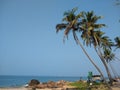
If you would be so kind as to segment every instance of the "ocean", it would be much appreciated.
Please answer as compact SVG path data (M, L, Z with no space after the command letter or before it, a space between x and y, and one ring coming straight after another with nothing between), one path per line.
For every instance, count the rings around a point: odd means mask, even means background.
M15 76L5 75L1 75L0 78L0 87L20 87L25 85L31 81L29 80L35 79L39 80L41 82L56 81L54 82L61 80L72 81L76 81L82 79L82 80L86 80L88 78L84 77L73 77L69 76L71 77L63 76Z

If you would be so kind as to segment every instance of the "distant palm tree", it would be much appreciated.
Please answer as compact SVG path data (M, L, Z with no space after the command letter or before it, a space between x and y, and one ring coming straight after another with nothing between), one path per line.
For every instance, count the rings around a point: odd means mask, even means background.
M106 62L108 63L113 60L114 60L115 56L113 52L112 54L112 50L108 49L104 49L103 56ZM110 80L111 85L112 83L112 78L113 77L109 76Z
M115 60L115 56L113 52L112 54L112 51L109 49L104 49L103 56L107 63L111 63L110 62L110 61ZM110 65L112 71L113 69L112 67L111 64ZM114 71L113 72L114 74Z
M103 51L107 49L111 49L111 45L112 43L110 39L106 36L99 36L99 40L100 44L99 43L97 48L94 49L98 52L97 53L101 60L105 68L109 79L111 84L112 84L112 76L108 67L107 62L106 64L106 59L104 58L102 52L103 54Z
M95 51L96 51L99 57L99 56L106 70L109 79L109 78L110 82L112 84L112 76L108 67L107 63L106 63L106 59L103 57L103 52L104 52L104 50L106 50L106 49L111 50L111 46L113 44L112 41L109 39L109 37L106 36L103 36L105 34L99 31L96 34L96 35L95 35L97 38L96 40L97 40L97 42L100 42L98 44L96 44L97 45L97 49L96 46L95 46ZM95 44L94 45L95 45Z
M66 23L57 24L56 27L56 32L61 31L59 30L64 30L64 38L67 37L69 36L67 35L71 32L69 31L72 31L74 39L75 40L77 44L79 44L85 54L88 58L98 71L101 75L104 80L104 77L101 71L97 65L95 64L93 60L88 54L82 45L77 36L76 32L79 32L84 31L81 36L85 35L87 33L83 33L87 30L89 30L93 29L93 27L89 27L88 25L90 24L88 23L85 24L85 22L83 19L81 22L81 18L84 17L85 12L82 12L77 15L75 15L75 11L78 9L75 8L73 9L72 10L72 11L65 12L64 14L65 18L64 16L63 21ZM100 27L102 26L98 26L96 24L94 28L99 27ZM87 24L87 26L85 25Z

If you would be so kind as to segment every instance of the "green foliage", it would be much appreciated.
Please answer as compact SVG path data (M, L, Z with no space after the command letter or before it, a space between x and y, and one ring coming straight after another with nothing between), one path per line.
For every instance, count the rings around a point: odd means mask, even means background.
M89 87L88 86L87 82L80 81L78 82L74 82L69 85L74 86L80 89L81 90L85 90Z
M70 83L71 86L75 86L75 87L80 89L81 90L109 90L106 84L101 82L101 83L92 82L94 83L91 85L90 86L87 82L81 81L76 81L78 82L74 82Z
M110 49L105 49L104 51L104 55L103 56L107 63L108 62L109 62L113 60L115 56Z

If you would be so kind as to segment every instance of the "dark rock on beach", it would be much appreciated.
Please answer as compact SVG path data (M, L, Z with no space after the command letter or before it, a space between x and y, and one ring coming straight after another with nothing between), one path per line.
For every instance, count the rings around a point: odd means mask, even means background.
M33 79L27 84L30 86L35 86L41 83L37 80L35 79Z

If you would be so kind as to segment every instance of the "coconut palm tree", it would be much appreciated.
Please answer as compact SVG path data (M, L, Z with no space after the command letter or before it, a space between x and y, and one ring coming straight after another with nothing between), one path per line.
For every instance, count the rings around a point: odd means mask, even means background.
M103 64L105 68L109 79L111 84L112 84L112 76L109 69L107 64L106 61L106 60L103 56L103 51L107 49L110 50L111 50L111 45L113 44L111 40L112 39L108 39L110 38L106 36L102 36L105 34L99 31L95 34L95 36L97 41L98 42L100 43L96 44L93 45L96 47L94 47ZM95 43L96 41L93 41L93 43ZM97 45L97 49L96 46L95 45ZM95 40L94 38L93 40ZM93 36L94 36L94 35L93 34Z
M113 60L116 60L117 58L114 54L113 52L112 54L112 49L108 48L106 49L105 47L103 54L103 56L106 62L109 63L111 69L114 75L114 76L118 76L118 75L114 69L113 68L110 62ZM115 40L115 43L110 43L112 44L108 43L111 45L102 45L105 46L115 46L116 47L114 51L119 48L120 48L120 37L117 37L113 40ZM111 80L112 80L112 79L111 78Z
M111 61L115 59L115 57L114 53L111 53L113 52L109 49L104 49L103 56L107 63L111 63L110 62ZM111 66L111 64L110 65L112 71L113 69ZM114 71L113 72L114 74Z
M112 76L109 69L107 64L106 61L106 60L103 56L103 51L107 49L111 49L111 45L112 43L110 39L106 36L101 36L105 34L103 33L102 33L99 31L95 34L96 40L97 40L98 44L94 44L96 41L93 41L93 42L95 50L97 53L105 68L109 79L111 84L112 84ZM94 38L93 40L95 40ZM97 35L97 33L98 33L98 34ZM100 35L100 33L101 33L101 34ZM95 46L96 45L98 46Z
M104 58L102 56L101 46L103 49L107 48L111 48L111 44L112 44L111 40L106 36L102 36L104 35L104 32L100 31L99 29L104 26L106 25L104 24L97 24L97 21L102 18L99 16L94 15L93 11L91 12L85 13L83 17L81 18L83 18L82 21L81 27L85 29L81 30L82 34L81 36L84 41L84 42L87 46L93 44L94 48L101 60L105 68L109 78L110 82L112 81L112 77L109 69L106 63Z
M100 36L100 46L99 44L97 49L99 54L98 54L102 62L103 63L107 73L108 77L110 81L111 86L112 84L112 76L108 67L107 62L107 61L103 55L103 54L106 49L111 50L111 47L112 43L110 39L106 36L102 36L101 38Z
M56 26L56 32L61 31L59 30L64 30L64 40L66 36L67 37L69 36L67 35L71 32L69 31L72 31L75 42L80 45L80 46L85 54L88 58L98 71L101 75L104 80L104 77L101 71L98 66L94 63L94 61L88 54L81 43L77 36L76 32L81 32L81 30L88 30L86 29L90 30L92 30L90 28L92 27L88 27L86 28L86 26L83 26L84 21L81 21L81 17L85 16L84 15L83 16L84 12L81 12L77 15L75 15L75 11L78 9L75 8L70 11L64 13L64 18L63 19L64 23L58 24ZM81 25L82 23L82 27ZM97 28L97 25L96 26ZM82 34L83 36L83 33Z

